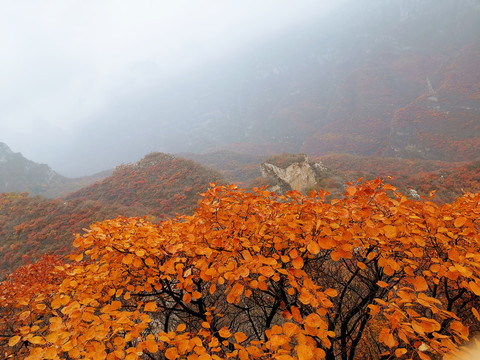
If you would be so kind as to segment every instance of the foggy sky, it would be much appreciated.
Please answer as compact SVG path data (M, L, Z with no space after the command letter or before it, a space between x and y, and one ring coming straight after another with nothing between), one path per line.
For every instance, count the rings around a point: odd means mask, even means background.
M22 0L13 2L0 2L0 45L2 52L0 59L0 140L33 161L48 164L61 173L66 173L59 160L62 152L76 136L79 128L93 121L96 115L109 107L120 92L126 93L153 82L173 83L185 73L210 61L234 54L251 43L297 24L327 15L340 1L303 0L299 1L275 0L207 0L195 1L137 0L133 1L107 0L50 1L46 0ZM79 168L77 175L86 172Z

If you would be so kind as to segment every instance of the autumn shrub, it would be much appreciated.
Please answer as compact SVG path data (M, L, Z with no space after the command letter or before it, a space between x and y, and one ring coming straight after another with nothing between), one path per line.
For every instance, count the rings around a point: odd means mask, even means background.
M233 187L214 186L207 191L194 214L154 225L140 218L121 218L93 224L89 231L75 240L78 251L70 260L88 262L54 267L65 276L52 298L19 298L15 311L32 322L5 330L0 341L2 355L31 359L280 359L438 359L469 339L479 326L480 265L479 238L480 194L467 194L451 204L438 205L430 201L409 200L392 186L377 180L348 186L343 199L326 200L324 192L312 192L308 197L294 191L279 197L264 190L244 191Z
M0 285L0 358L24 358L29 352L28 345L45 343L43 337L34 333L39 330L43 332L48 328L53 309L49 305L66 275L65 271L56 271L55 266L65 265L60 257L53 255L45 255L34 264L23 265L7 277ZM15 350L9 349L8 345L17 342L21 344Z

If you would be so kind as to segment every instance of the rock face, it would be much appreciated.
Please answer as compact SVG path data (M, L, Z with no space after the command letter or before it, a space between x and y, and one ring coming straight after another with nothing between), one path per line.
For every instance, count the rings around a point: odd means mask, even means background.
M328 170L320 163L308 161L308 157L304 154L292 155L283 154L283 155L268 160L261 165L262 176L270 179L273 184L268 190L278 193L293 190L297 190L304 193L311 189L315 188L318 184L318 179Z

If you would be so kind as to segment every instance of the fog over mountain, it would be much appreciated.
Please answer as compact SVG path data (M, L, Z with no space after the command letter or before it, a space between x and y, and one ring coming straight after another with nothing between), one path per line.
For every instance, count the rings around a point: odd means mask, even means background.
M447 160L451 157L470 160L477 147L479 102L477 98L479 73L476 58L480 51L479 2L447 0L387 1L367 0L363 1L309 1L223 2L209 1L196 4L184 1L172 6L145 1L132 4L109 2L98 4L79 2L30 3L38 11L26 16L17 5L3 6L1 43L11 50L2 61L0 140L34 161L46 163L61 174L76 176L108 169L125 162L135 162L149 152L203 152L224 149L250 153L303 152L315 155L331 152L412 157ZM447 132L454 134L455 145L434 149ZM412 121L420 114L425 119L439 118L437 122L418 125ZM418 138L427 129L437 135ZM463 147L472 148L472 154L464 152Z
M88 1L31 1L19 3L1 3L0 8L0 43L3 55L0 61L0 140L35 161L47 163L65 175L78 175L109 167L123 161L136 160L145 154L144 148L128 145L132 127L142 127L148 136L150 130L144 115L135 113L134 103L139 99L153 97L149 90L153 87L171 96L181 82L185 83L197 70L243 51L255 43L304 21L329 14L338 2L305 0L293 3L289 1L224 1L210 0L195 2L181 0L170 3L145 0L132 2L104 1L100 3ZM158 118L171 110L161 110L156 100L156 109L142 109L153 116L147 122L176 122L175 117ZM128 146L133 154L125 160L112 155L117 147L123 149ZM189 101L188 94L177 94L180 110ZM118 115L118 110L125 114L119 120L108 115ZM160 147L147 141L149 151ZM125 99L132 99L131 106L125 103ZM98 132L85 138L85 133ZM97 156L105 151L106 157ZM124 119L134 112L134 117ZM111 139L115 133L119 139Z

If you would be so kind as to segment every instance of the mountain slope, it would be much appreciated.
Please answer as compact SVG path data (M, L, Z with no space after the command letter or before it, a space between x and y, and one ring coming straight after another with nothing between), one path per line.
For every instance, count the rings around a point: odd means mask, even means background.
M65 183L67 179L53 171L51 168L44 164L38 164L25 158L19 153L14 153L5 143L0 143L0 192L30 192L34 194L38 194L43 192L49 187Z
M2 193L0 197L0 278L17 267L31 261L35 261L40 256L48 252L63 255L71 252L75 233L81 232L83 228L88 228L91 223L117 217L118 215L129 216L145 215L138 209L114 205L106 205L99 202L74 200L75 201L66 201L58 199L45 199L41 197L33 197L26 194Z
M233 183L239 186L248 187L253 180L261 176L260 165L267 157L260 155L253 155L224 150L217 151L203 154L189 153L178 153L179 156L192 160L204 166L215 170L222 174L223 177L227 183Z
M30 196L24 193L0 193L0 278L17 267L30 261L34 261L40 256L48 252L62 255L70 252L72 248L73 235L96 221L101 221L119 216L146 216L151 221L156 222L167 217L173 217L177 213L191 213L196 206L201 193L205 191L211 182L217 182L222 179L221 175L192 161L161 153L151 153L135 164L119 166L112 175L96 183L81 189L61 199L48 199L38 196Z
M0 193L5 192L17 192L21 193L25 192L50 198L53 198L65 195L106 177L110 172L108 171L93 175L79 178L68 178L60 175L53 170L46 164L39 164L27 159L20 153L15 153L4 143L0 142Z
M474 160L480 155L480 71L476 64L480 63L480 46L471 46L462 49L451 62L439 70L439 86L435 89L428 78L430 90L407 105L394 113L389 142L385 154L390 156L411 157L449 161L466 160Z
M178 213L192 212L196 206L201 194L205 191L209 183L217 182L222 179L221 175L215 171L206 168L192 161L161 153L151 153L135 164L123 165L116 168L111 176L101 181L79 190L69 195L64 199L69 200L77 199L99 201L106 204L113 204L146 209L148 213L161 217L171 217Z

